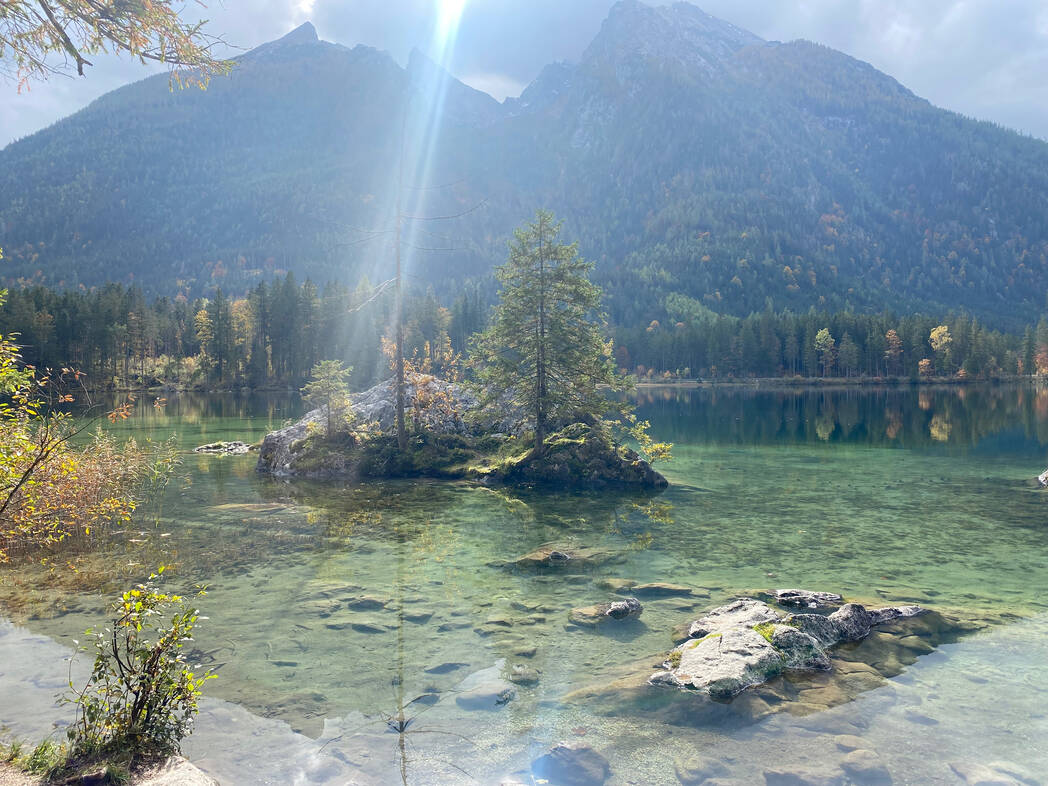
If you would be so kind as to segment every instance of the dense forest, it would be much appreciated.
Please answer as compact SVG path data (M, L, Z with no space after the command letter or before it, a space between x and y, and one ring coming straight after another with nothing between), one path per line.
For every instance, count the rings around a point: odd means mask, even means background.
M76 367L97 387L145 387L169 384L189 388L301 386L316 361L338 359L353 367L352 386L361 390L389 376L388 360L382 347L393 317L391 294L364 281L352 289L334 282L321 287L290 274L271 283L260 283L245 297L231 298L219 290L211 298L146 298L138 288L112 284L93 291L59 291L38 287L11 291L0 311L0 334L17 334L24 361L39 368ZM1048 319L1019 333L994 332L967 315L938 318L931 316L808 311L801 314L765 310L742 318L716 314L690 298L676 297L666 304L672 318L639 327L613 326L615 362L620 369L642 380L692 378L724 380L769 377L875 378L880 377L989 379L1024 374L1048 374ZM487 325L492 293L473 287L445 303L431 290L408 296L405 308L405 354L439 373L470 349L470 338Z
M112 284L91 292L56 291L40 287L9 291L7 302L0 309L0 334L16 334L24 362L42 368L76 367L95 386L153 386L167 383L190 387L301 385L318 360L339 359L354 367L353 385L360 389L390 375L382 344L394 312L390 296L363 280L354 290L335 283L319 288L311 282L297 283L293 274L269 284L260 282L245 298L229 298L220 289L211 298L188 300L181 296L147 300L138 288ZM431 292L406 301L405 353L409 357L444 358L452 346L463 349L471 335L483 327L488 305L478 290L462 294L446 309Z
M300 281L384 281L390 269L389 232L398 195L412 216L460 216L450 223L406 222L406 264L413 281L449 302L469 283L490 288L490 270L503 260L509 231L539 207L553 208L594 267L612 323L629 326L676 321L666 306L677 295L733 317L771 311L942 313L959 308L996 328L1019 331L1043 313L1048 285L1048 144L938 109L868 65L812 42L768 42L683 4L651 7L629 0L617 4L578 64L551 64L519 97L501 104L451 78L417 52L404 68L383 51L321 42L310 25L242 56L230 77L214 79L207 91L171 91L163 74L112 92L82 111L0 151L0 231L7 256L0 281L11 286L97 287L112 280L157 295L215 298L218 290L242 299L260 283L294 272ZM392 186L401 163L406 169L401 195Z

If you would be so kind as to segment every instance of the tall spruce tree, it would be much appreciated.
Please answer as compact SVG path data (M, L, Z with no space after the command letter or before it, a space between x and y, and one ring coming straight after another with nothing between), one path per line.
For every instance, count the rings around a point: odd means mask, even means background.
M541 455L550 425L582 417L603 415L610 407L609 399L600 389L602 385L620 389L623 385L614 368L610 343L604 339L605 320L600 310L601 290L587 278L593 265L580 258L576 244L568 245L556 242L562 226L549 211L539 210L532 222L516 230L510 244L508 263L495 271L501 288L490 327L474 339L473 363L486 396L495 400L507 391L533 415L535 426L534 454Z

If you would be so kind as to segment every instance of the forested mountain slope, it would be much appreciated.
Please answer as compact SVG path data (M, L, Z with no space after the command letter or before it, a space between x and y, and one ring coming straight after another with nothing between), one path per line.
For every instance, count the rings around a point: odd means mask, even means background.
M169 91L166 76L154 77L115 91L69 118L0 151L0 242L6 250L2 279L71 286L133 281L153 293L198 295L218 286L233 293L284 269L322 281L389 278L391 217L402 167L406 210L414 214L465 215L453 221L412 224L411 245L408 249L414 281L451 292L503 260L508 232L542 205L555 210L597 268L614 321L629 325L714 311L741 314L772 308L963 309L1004 326L1042 313L1048 282L1048 144L936 108L870 66L810 42L769 43L684 3L654 8L626 0L617 4L577 64L549 65L521 97L501 104L453 79L417 53L404 69L382 51L320 42L309 25L243 56L231 78L214 80L207 91ZM450 186L423 191L412 187L424 183Z

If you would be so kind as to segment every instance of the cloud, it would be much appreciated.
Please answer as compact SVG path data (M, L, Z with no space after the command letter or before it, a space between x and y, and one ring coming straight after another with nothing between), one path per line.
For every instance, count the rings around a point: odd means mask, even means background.
M508 97L519 97L528 83L504 74L494 73L482 73L470 74L459 75L460 80L471 87L486 93L501 101Z
M836 48L874 65L935 104L979 118L991 120L1048 139L1048 81L1043 78L1048 66L1048 10L1042 0L815 0L701 0L704 10L771 40L809 39ZM549 61L576 60L599 29L612 0L469 0L465 6L449 70L471 85L501 98L519 93ZM440 0L232 0L225 6L213 6L202 13L211 19L211 29L246 49L280 36L309 17L323 39L350 45L361 43L387 50L403 64L413 45L436 56L432 42ZM16 95L14 85L0 84L0 145L49 124L117 86L146 76L150 71L133 60L102 57L83 79L55 79L35 86L28 94Z

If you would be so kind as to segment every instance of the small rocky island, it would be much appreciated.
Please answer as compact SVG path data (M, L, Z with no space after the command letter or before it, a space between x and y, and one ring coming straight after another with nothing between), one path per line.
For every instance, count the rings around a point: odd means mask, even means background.
M777 590L771 596L779 605L798 608L799 613L782 614L761 600L744 598L714 609L687 625L682 642L670 653L661 670L650 676L649 684L703 692L715 699L728 699L749 687L764 683L788 670L807 671L828 671L832 667L828 651L839 644L863 640L875 626L925 613L923 608L913 605L868 609L857 603L845 603L839 594L800 590Z
M614 441L607 426L592 417L586 422L563 423L544 439L544 451L537 455L524 437L531 428L524 412L507 401L505 407L482 407L468 387L431 377L422 383L405 385L406 415L413 427L406 452L399 449L395 435L395 386L391 380L351 397L354 429L329 433L324 427L326 415L322 407L313 410L296 422L264 437L259 453L257 471L279 477L352 480L403 477L429 477L476 480L487 483L530 486L556 485L562 487L661 489L668 485L666 479L635 451Z

